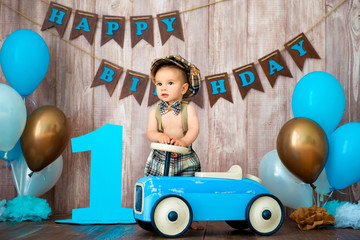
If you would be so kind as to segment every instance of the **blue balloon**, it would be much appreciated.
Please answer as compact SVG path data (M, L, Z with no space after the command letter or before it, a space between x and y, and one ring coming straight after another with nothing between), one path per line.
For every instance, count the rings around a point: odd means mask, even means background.
M7 161L12 161L18 158L22 152L21 145L21 143L19 139L15 146L11 150L7 151L0 151L0 159Z
M47 72L49 64L49 51L45 42L41 36L32 30L24 29L20 29L9 35L5 40L1 48L0 57L1 68L6 79L11 86L22 96L28 96L37 88L44 78Z
M340 122L344 113L345 107L345 95L342 87L338 80L335 77L328 73L320 71L314 71L302 77L295 87L292 97L292 110L295 117L303 117L311 119L320 125L328 136L334 131Z
M352 122L341 126L334 132L330 135L329 140L329 153L326 165L325 166L327 177L330 184L334 189L342 189L347 187L359 181L360 181L360 143L359 139L360 135L360 123L356 122Z

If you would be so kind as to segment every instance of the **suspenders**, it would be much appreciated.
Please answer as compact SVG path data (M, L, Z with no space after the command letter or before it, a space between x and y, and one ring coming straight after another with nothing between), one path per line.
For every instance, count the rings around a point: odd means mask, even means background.
M183 132L186 133L188 129L187 120L187 110L188 102L184 101L182 101L181 106L181 112L180 112L182 120ZM163 130L161 120L160 107L160 103L156 109L155 117L156 117L158 125L158 131L163 132Z

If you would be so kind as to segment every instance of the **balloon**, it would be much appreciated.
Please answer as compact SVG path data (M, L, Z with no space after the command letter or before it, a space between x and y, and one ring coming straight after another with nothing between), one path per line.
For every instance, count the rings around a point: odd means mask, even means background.
M277 139L277 150L281 160L285 167L293 174L305 183L313 183L318 177L326 162L328 151L328 142L325 133L321 127L313 121L305 118L294 118L284 124L279 133Z
M69 139L69 126L65 114L59 109L54 106L42 106L31 113L28 118L26 124L21 140L22 150L27 163L30 169L35 172L39 171L48 165L60 156L67 144Z
M14 89L9 86L5 84L0 83L0 151L7 151L11 150L19 139L24 129L26 121L26 109L25 104L21 97Z
M25 29L20 29L9 35L5 40L1 48L0 57L0 61L3 73L9 84L22 96L28 96L37 88L44 78L47 72L49 64L49 51L45 42L39 34L31 30Z
M352 122L341 126L334 132L330 135L329 140L329 156L325 167L329 183L333 188L338 189L342 189L347 187L359 181L360 181L360 143L359 139L360 135L360 123L356 122Z
M11 162L12 172L14 182L18 192L18 196L33 196L37 197L45 193L51 189L56 183L60 177L63 167L63 160L61 155L52 163L40 171L33 173L31 177L28 176L32 171L28 167L24 156L21 151L19 158Z
M320 71L316 71L305 75L297 84L293 92L292 99L292 110L295 117L303 117L311 119L321 126L327 135L330 135L335 129L341 121L345 108L345 95L342 87L338 80L335 77L328 73Z
M21 152L22 152L21 148L21 144L20 140L18 140L14 147L14 148L9 151L0 151L0 159L2 159L6 161L12 161L18 158L19 157Z
M280 199L283 204L289 207L296 209L299 207L308 207L312 206L313 191L310 185L304 183L299 180L287 170L281 161L276 150L274 150L267 153L261 160L259 168L259 177L263 180L263 184L269 191Z
M333 190L332 186L329 184L326 172L326 169L323 169L323 170L316 181L314 182L314 186L316 186L315 191L320 194L322 195L326 195L327 194ZM325 166L326 168L326 165Z

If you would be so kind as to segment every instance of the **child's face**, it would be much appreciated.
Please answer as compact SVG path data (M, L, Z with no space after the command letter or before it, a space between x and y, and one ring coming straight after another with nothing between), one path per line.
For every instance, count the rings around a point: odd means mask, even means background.
M156 91L159 99L171 104L177 101L181 101L183 96L186 92L188 88L188 84L184 78L184 74L181 70L176 67L168 66L161 67L156 73L155 76Z

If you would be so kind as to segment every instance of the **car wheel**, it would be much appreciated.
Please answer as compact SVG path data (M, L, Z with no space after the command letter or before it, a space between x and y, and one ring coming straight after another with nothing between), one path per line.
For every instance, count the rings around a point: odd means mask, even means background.
M153 226L157 232L166 237L176 237L180 236L187 231L191 224L192 220L192 210L190 206L187 201L183 198L179 196L175 195L170 195L159 199L153 207L151 215L151 221Z
M275 196L268 194L263 194L255 197L248 204L246 212L246 216L250 229L256 233L260 235L270 235L278 231L282 224L284 219L284 208L281 202Z
M147 222L136 219L135 219L137 224L143 229L147 231L153 232L156 230L153 227L151 222Z
M225 221L229 226L235 229L242 230L248 228L249 226L246 220L240 220L236 221Z

